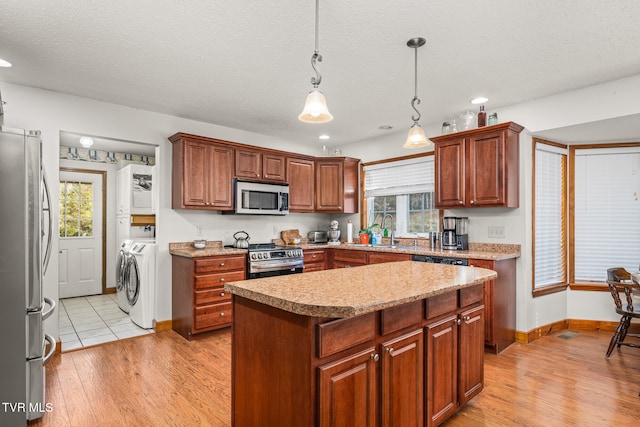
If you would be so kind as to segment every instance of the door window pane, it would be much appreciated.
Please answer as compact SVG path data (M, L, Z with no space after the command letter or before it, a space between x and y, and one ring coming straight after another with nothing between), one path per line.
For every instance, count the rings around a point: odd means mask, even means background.
M60 206L60 230L59 235L61 238L70 237L93 237L93 184L84 182L74 181L60 181L60 196L59 200Z

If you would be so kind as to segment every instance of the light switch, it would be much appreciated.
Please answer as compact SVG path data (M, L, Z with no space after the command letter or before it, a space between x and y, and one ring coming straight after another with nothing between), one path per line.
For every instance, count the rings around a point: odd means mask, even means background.
M488 237L491 238L505 238L505 227L503 226L489 226L488 229Z

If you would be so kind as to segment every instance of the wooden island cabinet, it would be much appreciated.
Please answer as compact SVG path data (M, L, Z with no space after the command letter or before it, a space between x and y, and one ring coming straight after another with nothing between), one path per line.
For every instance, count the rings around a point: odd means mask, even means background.
M495 272L484 269L407 261L353 268L322 271L307 275L284 276L229 283L224 288L233 294L232 375L232 422L235 427L262 425L295 426L434 426L442 422L483 388L483 283L495 277Z

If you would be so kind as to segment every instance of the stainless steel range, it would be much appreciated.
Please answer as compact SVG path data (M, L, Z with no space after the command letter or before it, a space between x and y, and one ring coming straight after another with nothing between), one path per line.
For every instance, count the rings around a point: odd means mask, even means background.
M303 253L301 247L277 246L271 242L267 244L251 244L248 249L247 264L247 278L250 279L290 274L302 273L304 268Z

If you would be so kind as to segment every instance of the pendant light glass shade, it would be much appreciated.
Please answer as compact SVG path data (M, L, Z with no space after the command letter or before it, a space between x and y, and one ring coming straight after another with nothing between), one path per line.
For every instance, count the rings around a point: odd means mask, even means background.
M426 137L425 133L422 127L418 123L414 123L409 131L408 136L403 148L418 148L427 146L431 143Z
M303 111L298 117L299 120L306 123L326 123L332 120L333 118L327 107L324 95L318 89L314 89L307 96Z

